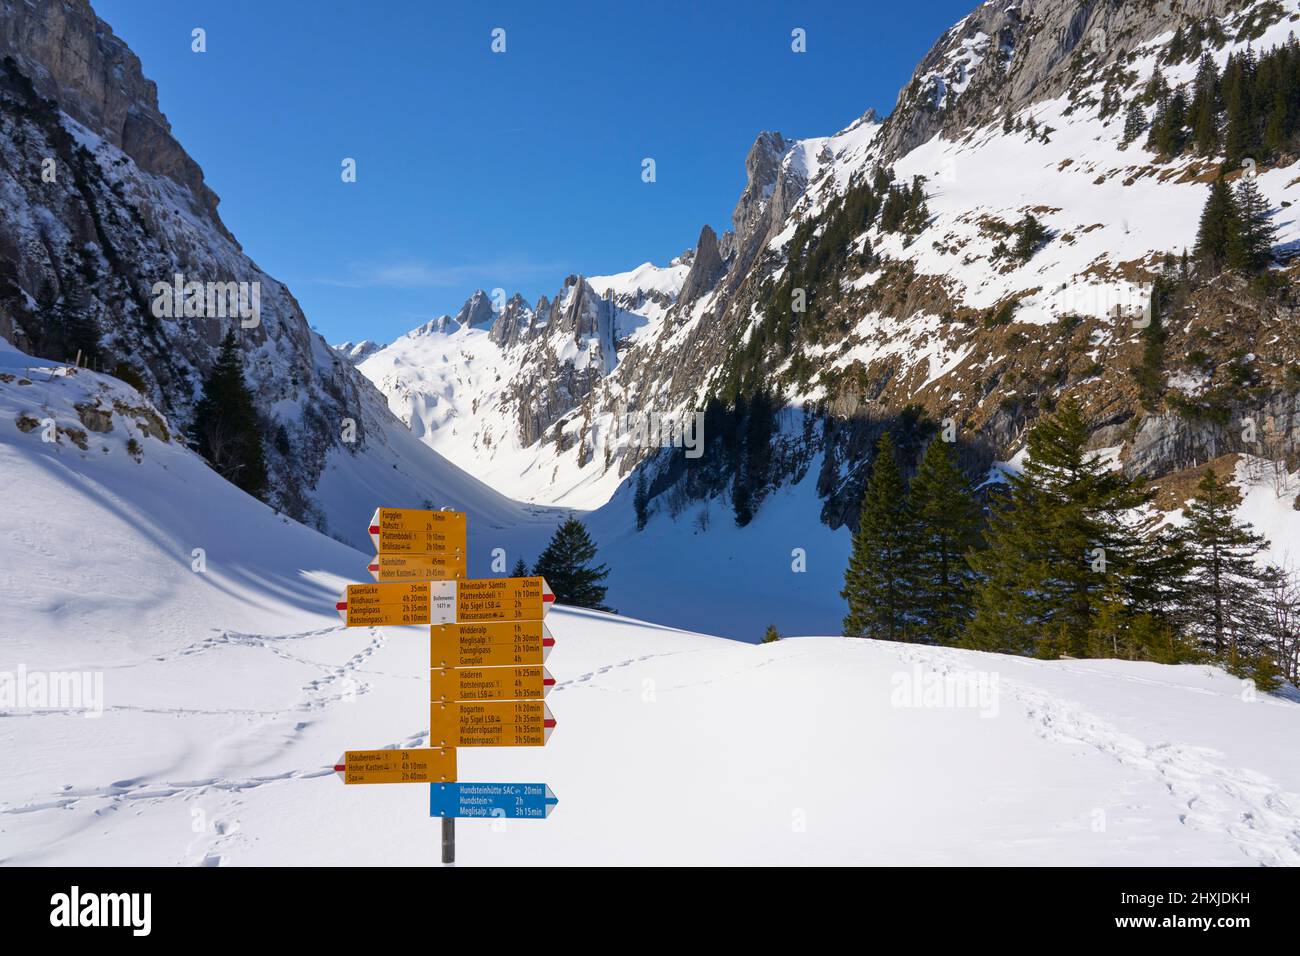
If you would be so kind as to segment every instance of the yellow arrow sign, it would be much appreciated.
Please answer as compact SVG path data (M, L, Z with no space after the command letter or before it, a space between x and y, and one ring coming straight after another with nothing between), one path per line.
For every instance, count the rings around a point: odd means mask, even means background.
M377 582L395 582L463 578L466 573L466 555L462 552L454 554L403 554L379 553L369 565L368 569Z
M516 665L540 665L546 658L555 641L543 621L513 621L432 625L431 630L431 664L434 668L457 667L492 667Z
M369 531L376 550L382 553L466 553L466 516L463 512L389 508L378 508L372 518Z
M554 596L543 578L535 577L466 579L457 583L455 620L462 622L541 620Z
M428 582L410 583L349 584L344 596L336 606L348 626L370 626L428 624L431 618L430 586Z
M422 749L392 750L347 751L342 759L334 768L346 784L422 783L456 782L456 754L453 748L420 748Z
M509 700L505 701L431 703L430 728L430 742L447 747L544 746L556 722L543 701Z
M431 702L543 699L555 682L549 673L542 666L513 666L509 667L437 668L431 670Z
M349 585L336 607L348 626L370 626L493 621L541 620L554 596L542 577L474 579L382 583Z

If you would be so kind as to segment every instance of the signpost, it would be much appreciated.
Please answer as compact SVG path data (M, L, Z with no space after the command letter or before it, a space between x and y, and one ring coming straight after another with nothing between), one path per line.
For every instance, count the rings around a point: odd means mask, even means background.
M382 553L465 554L467 550L466 515L462 512L388 508L381 507L376 510L369 527L369 532L376 551Z
M372 626L504 621L540 621L555 596L542 577L501 578L395 582L348 585L336 606L347 626Z
M541 700L501 700L497 701L465 701L430 703L430 743L435 746L456 747L543 746L557 723L546 705Z
M345 784L430 783L430 815L442 818L442 863L455 863L455 819L490 817L545 819L559 801L547 785L531 783L463 783L458 781L456 747L543 746L557 724L544 699L556 681L542 665L555 642L543 619L555 596L542 577L467 579L466 515L461 512L382 508L376 510L368 529L377 554L367 569L377 583L349 585L336 606L347 627L430 625L430 747L347 752L333 767Z
M466 561L464 553L438 554L395 554L379 553L366 568L377 582L403 582L460 578L466 576Z
M494 700L535 700L544 698L555 683L554 679L544 667L530 665L510 667L438 667L431 670L431 702Z
M346 784L433 783L456 780L456 750L449 748L423 748L403 750L391 749L364 751L347 751L334 768Z
M548 785L533 783L448 783L431 785L430 815L445 818L486 818L543 819L549 815L558 801Z
M554 639L543 621L498 622L433 625L431 629L431 664L434 668L457 667L486 667L537 664L544 662L554 644Z

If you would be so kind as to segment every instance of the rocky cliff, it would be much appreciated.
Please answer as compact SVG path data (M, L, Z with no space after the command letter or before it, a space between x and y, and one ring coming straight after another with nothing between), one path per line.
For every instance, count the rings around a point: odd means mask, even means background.
M0 0L0 334L31 355L88 365L131 381L184 434L223 335L234 329L255 398L270 474L270 503L300 519L357 543L365 542L365 503L340 500L328 487L356 489L382 481L396 493L408 478L407 500L436 497L435 474L453 498L501 502L411 439L368 380L313 332L291 292L247 256L222 222L201 170L176 141L137 58L83 0ZM466 321L482 324L491 308L476 302Z

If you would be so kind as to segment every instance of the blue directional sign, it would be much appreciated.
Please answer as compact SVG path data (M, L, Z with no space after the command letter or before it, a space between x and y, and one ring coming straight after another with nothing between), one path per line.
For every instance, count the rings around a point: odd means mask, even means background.
M435 817L476 818L544 819L559 801L548 785L537 783L476 783L456 782L431 784L430 815Z

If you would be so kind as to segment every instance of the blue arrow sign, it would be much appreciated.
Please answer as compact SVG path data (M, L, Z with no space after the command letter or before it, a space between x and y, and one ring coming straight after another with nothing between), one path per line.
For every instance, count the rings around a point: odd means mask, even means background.
M548 785L536 783L457 783L431 784L430 815L435 817L478 818L542 819L548 816L558 801Z

